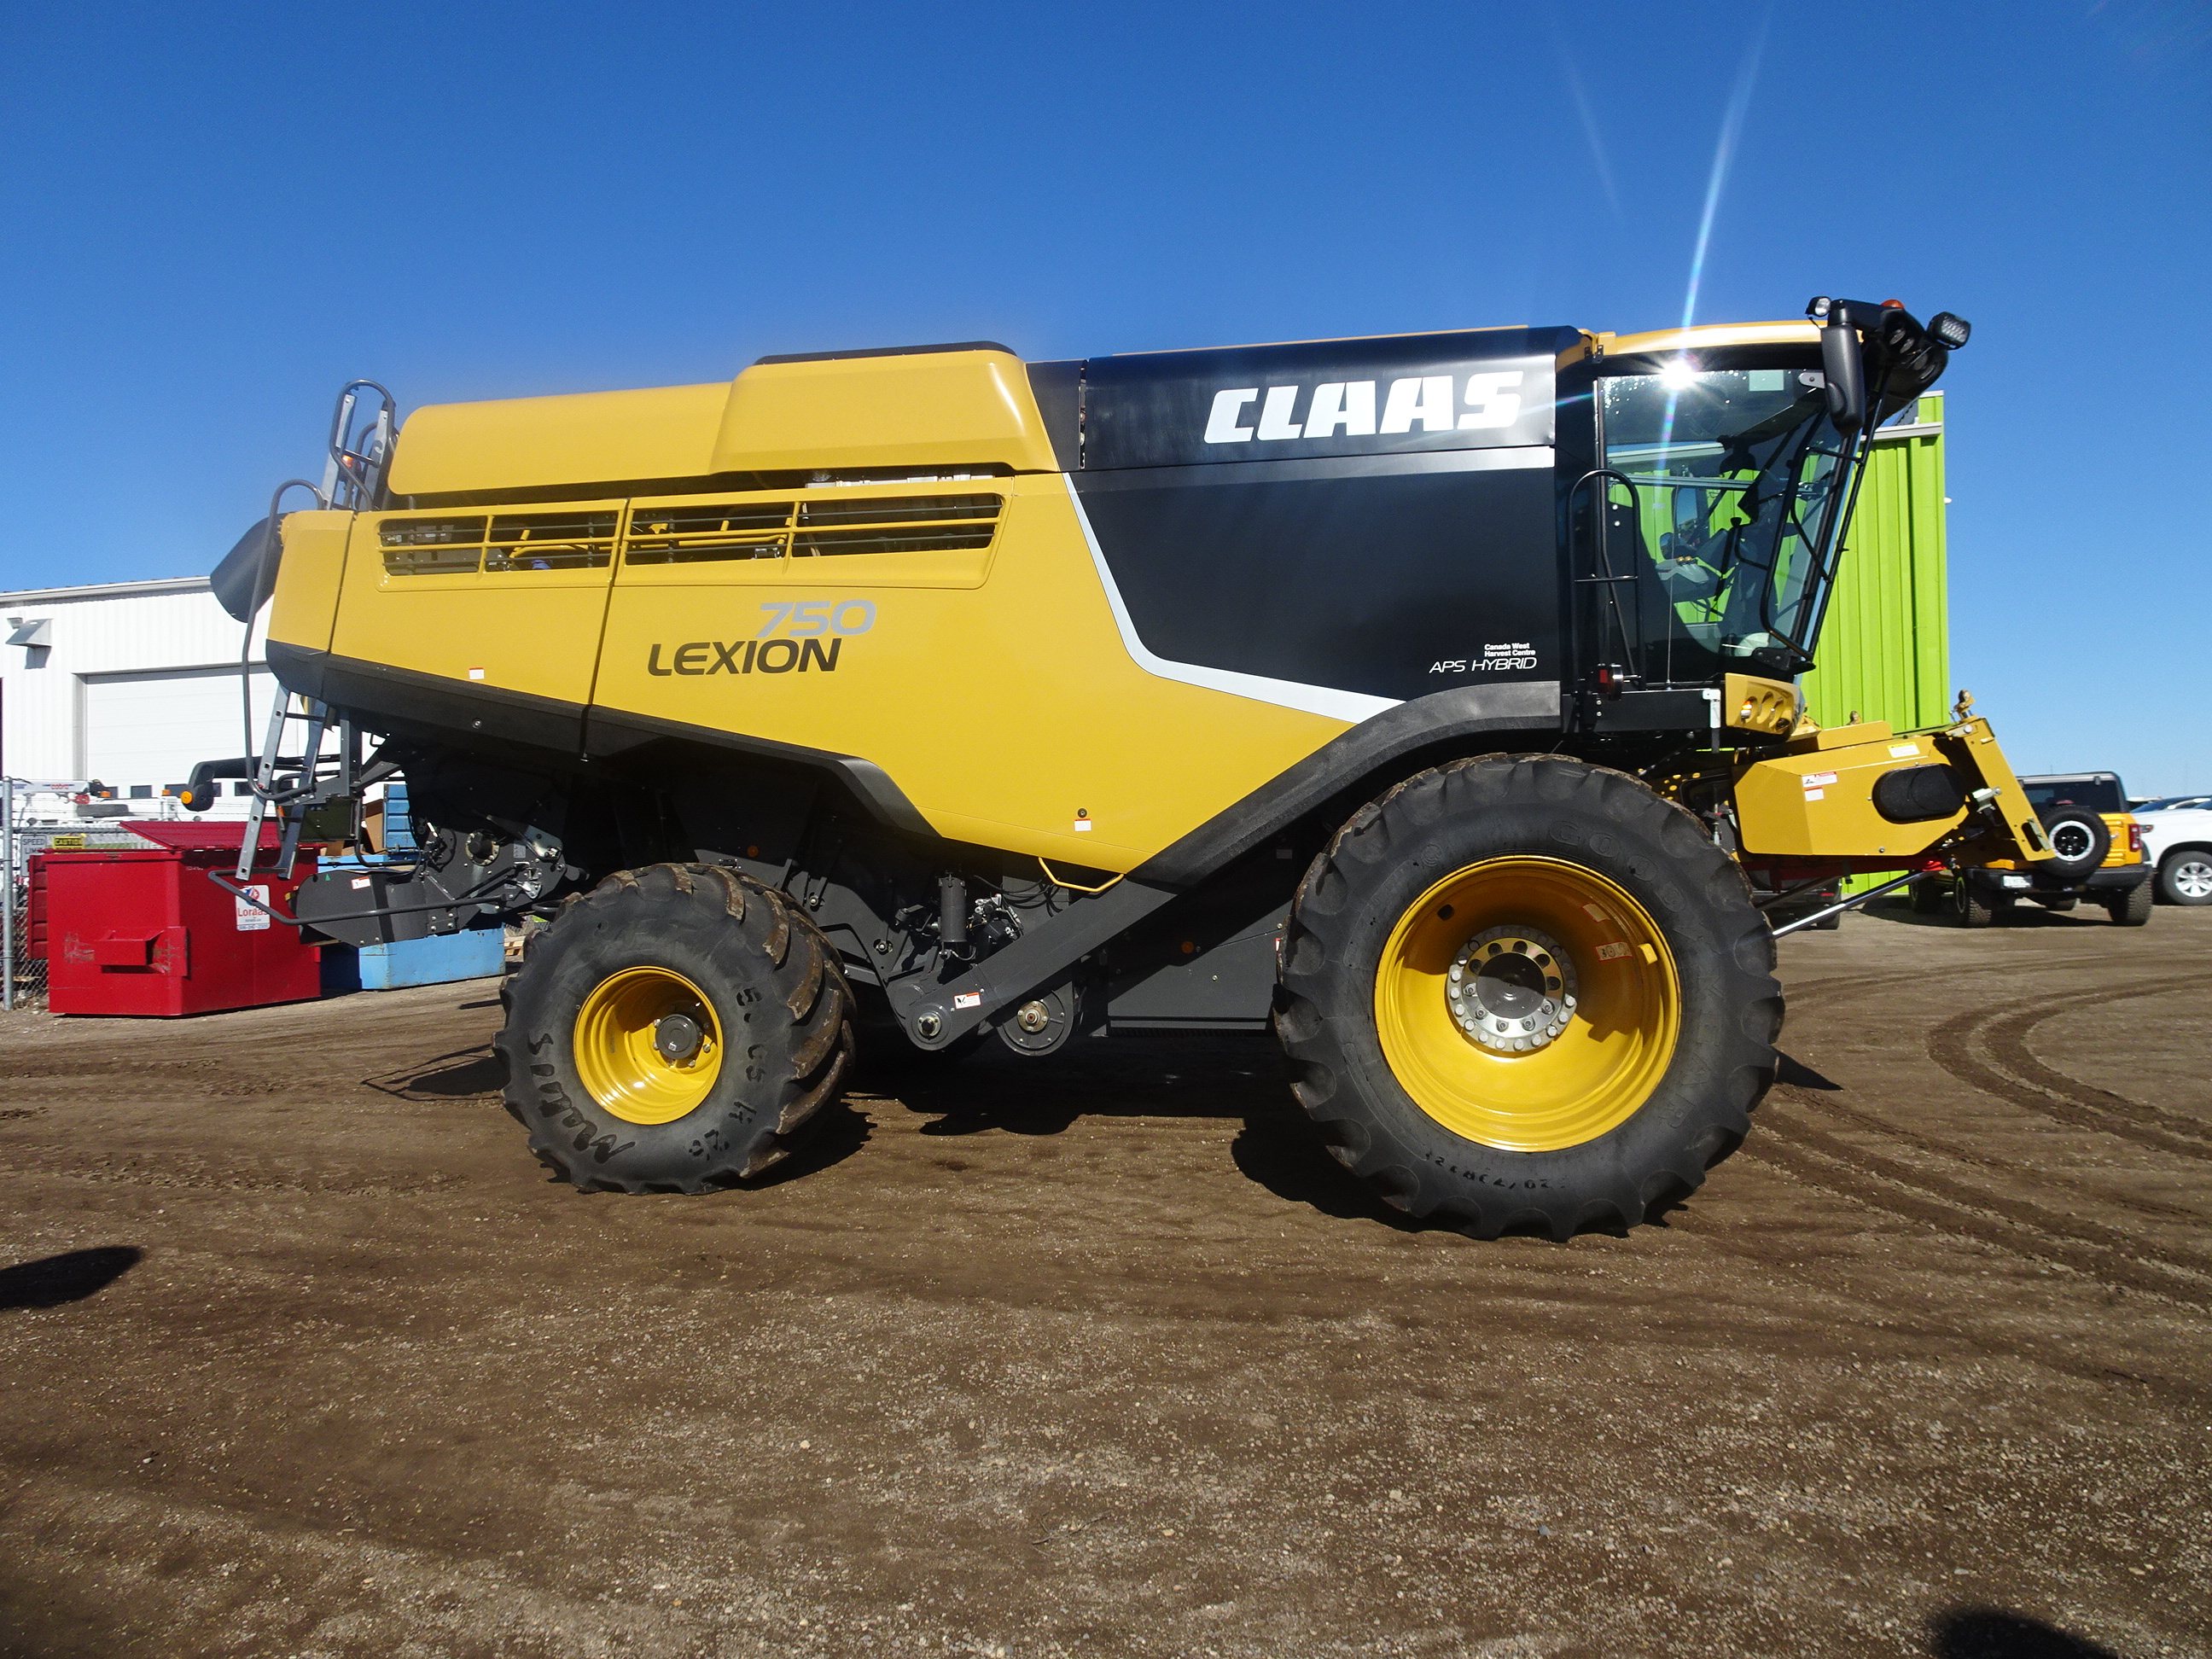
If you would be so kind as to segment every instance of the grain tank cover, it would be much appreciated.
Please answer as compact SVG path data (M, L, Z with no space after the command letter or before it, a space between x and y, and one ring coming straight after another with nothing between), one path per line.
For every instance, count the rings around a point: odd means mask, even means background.
M388 484L394 495L410 496L553 489L616 482L695 478L707 474L718 422L729 395L729 384L720 382L690 386L424 406L408 417L398 441Z
M732 386L714 447L711 470L718 472L854 471L900 468L1051 471L1056 465L1022 361L1002 346L975 346L763 359L744 371Z
M1578 329L1502 328L1091 358L1081 368L1083 470L1143 468L1215 462L1310 459L1553 444L1555 369L1584 355L1589 342Z
M761 360L729 383L426 406L408 418L396 451L390 489L402 498L601 488L610 494L647 483L666 489L727 475L951 470L1051 471L1055 460L1021 360L1001 346L977 345Z

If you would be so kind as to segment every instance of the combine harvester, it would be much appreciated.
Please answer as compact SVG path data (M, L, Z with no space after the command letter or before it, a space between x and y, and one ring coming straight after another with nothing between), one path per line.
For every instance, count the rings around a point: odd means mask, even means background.
M1877 724L1812 730L1793 681L1811 662L1873 427L1930 386L1969 331L1947 313L1923 325L1896 304L1817 300L1807 320L1623 336L1522 327L1028 363L992 343L761 359L731 383L422 408L396 434L389 394L359 382L342 397L319 510L270 514L217 574L236 615L272 596L267 658L304 713L279 712L258 758L209 763L198 780L252 775L292 845L347 828L367 786L404 772L422 861L303 888L297 920L359 945L532 915L546 920L505 992L506 1101L540 1158L584 1188L693 1193L761 1172L785 1156L848 1077L860 1018L899 1046L951 1056L988 1039L1029 1055L1119 1030L1274 1028L1334 1154L1394 1205L1480 1235L1634 1224L1691 1190L1741 1141L1774 1073L1784 1002L1749 866L1778 902L1847 873L2048 859L2041 829L1983 720L1906 734Z

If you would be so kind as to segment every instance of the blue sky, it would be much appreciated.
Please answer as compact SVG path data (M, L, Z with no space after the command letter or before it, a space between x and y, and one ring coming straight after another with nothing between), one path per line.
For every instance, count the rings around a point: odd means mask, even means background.
M1510 6L138 6L6 7L0 43L0 587L169 574L209 568L289 473L313 472L335 386L360 374L421 403L721 379L761 353L991 337L1031 357L1522 322L1634 330L1680 319L1711 193L1700 320L1792 316L1817 291L1958 310L1978 328L1949 376L1954 678L1972 688L2024 769L2116 766L2137 792L2212 787L2205 459L2212 418L2193 348L2212 268L2212 15L2200 0L1862 8L1573 4Z

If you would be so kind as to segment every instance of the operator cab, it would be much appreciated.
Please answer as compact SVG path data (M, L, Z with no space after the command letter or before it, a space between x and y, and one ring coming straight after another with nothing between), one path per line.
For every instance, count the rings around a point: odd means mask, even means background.
M1562 449L1580 448L1589 467L1569 496L1577 619L1583 662L1602 680L1653 687L1712 685L1730 672L1786 680L1809 669L1872 428L1911 405L1942 372L1950 348L1964 341L1966 325L1945 313L1924 328L1893 303L1815 301L1808 310L1820 322L1710 327L1608 338L1587 368L1588 388L1562 386ZM1867 355L1836 349L1854 329L1867 334ZM1578 404L1588 424L1567 420L1569 406Z

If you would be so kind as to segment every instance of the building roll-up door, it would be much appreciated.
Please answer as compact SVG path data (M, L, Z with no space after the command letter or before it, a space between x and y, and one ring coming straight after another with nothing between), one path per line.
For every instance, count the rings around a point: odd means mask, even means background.
M82 746L83 775L102 781L126 796L133 785L160 788L185 781L197 761L239 756L242 737L239 676L234 669L163 670L86 677L83 685ZM261 745L276 687L265 671L253 674L251 703L254 750ZM289 741L295 747L301 734L294 733Z

